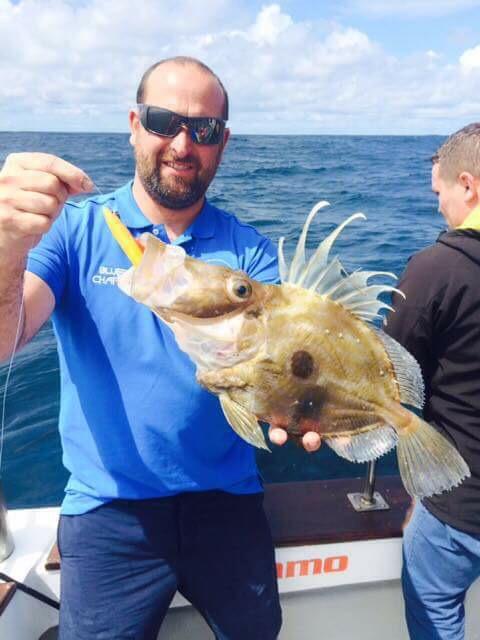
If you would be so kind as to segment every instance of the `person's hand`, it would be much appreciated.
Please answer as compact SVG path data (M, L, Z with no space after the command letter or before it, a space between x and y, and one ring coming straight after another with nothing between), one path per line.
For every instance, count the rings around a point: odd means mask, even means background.
M287 431L281 427L275 424L271 424L269 427L268 434L270 441L274 444L281 446L287 441L288 437ZM302 441L303 446L307 452L313 452L318 450L321 445L321 438L318 433L312 431L304 434Z
M90 178L80 169L58 157L48 153L15 153L8 156L0 172L0 255L4 257L13 256L24 257L29 251L51 227L69 196L94 190L94 185Z

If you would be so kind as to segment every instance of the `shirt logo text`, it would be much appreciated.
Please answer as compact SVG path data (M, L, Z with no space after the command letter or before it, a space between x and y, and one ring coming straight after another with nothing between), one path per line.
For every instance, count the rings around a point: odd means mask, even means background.
M93 284L98 285L110 285L117 286L118 277L127 270L124 268L105 266L101 265L99 268L97 273L93 275L92 280Z

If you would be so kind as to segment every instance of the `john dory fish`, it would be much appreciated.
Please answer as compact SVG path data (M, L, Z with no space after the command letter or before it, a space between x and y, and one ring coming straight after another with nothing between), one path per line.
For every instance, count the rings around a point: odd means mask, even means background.
M149 308L171 327L179 345L196 364L198 382L218 396L227 420L237 434L256 447L268 448L258 420L282 425L291 436L298 437L308 431L315 431L341 456L357 463L375 459L396 446L401 476L407 491L413 496L424 497L450 489L469 475L469 468L454 447L432 427L402 405L423 406L423 382L419 366L406 350L371 323L384 304L378 298L379 294L393 288L383 285L368 285L369 278L379 273L357 271L348 275L337 257L329 261L330 248L344 227L362 214L354 214L323 240L308 261L305 255L305 242L309 226L316 213L328 203L320 202L314 207L307 219L290 266L285 263L282 239L278 248L282 285L264 285L250 279L246 274L188 257L181 247L165 244L150 234L143 236L145 252L137 264L120 277L119 286L126 293Z

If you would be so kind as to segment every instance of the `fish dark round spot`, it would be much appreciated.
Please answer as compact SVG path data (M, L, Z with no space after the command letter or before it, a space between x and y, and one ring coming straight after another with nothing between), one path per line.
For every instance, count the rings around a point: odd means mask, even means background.
M300 350L295 352L292 356L291 361L291 370L293 374L297 377L304 379L309 378L312 374L314 370L314 360L310 353L304 350Z

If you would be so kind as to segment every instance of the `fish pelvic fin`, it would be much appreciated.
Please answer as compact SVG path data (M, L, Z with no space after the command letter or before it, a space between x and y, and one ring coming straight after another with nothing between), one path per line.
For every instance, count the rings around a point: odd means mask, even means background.
M406 428L397 430L398 438L397 453L400 473L404 486L409 494L420 499L449 490L458 485L466 478L470 476L470 470L463 458L454 446L440 433L431 425L412 413L412 421Z
M254 446L270 451L259 423L255 415L246 409L236 401L232 400L227 393L221 393L219 398L223 412L227 421L234 431L243 439Z
M279 242L279 256L280 274L282 281L315 291L318 295L324 295L341 304L362 320L369 322L380 316L381 309L392 309L389 305L378 299L381 293L390 293L398 290L391 286L384 284L367 284L371 277L382 276L397 279L394 274L387 272L365 271L358 271L348 274L338 258L329 260L330 252L335 241L345 227L353 221L359 219L366 219L365 215L359 212L352 215L329 234L319 245L313 254L307 259L305 253L305 247L306 239L310 225L318 211L330 203L323 201L316 204L308 216L301 233L290 267L286 264L283 247L284 239Z
M355 434L351 434L328 436L324 436L323 439L339 456L345 458L351 462L362 463L373 460L385 454L396 446L398 441L398 437L396 432L391 426L384 423L380 423L377 425L372 425L366 430Z

